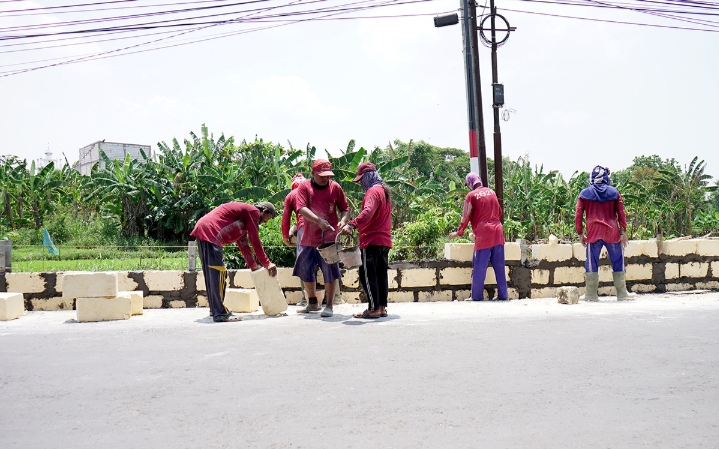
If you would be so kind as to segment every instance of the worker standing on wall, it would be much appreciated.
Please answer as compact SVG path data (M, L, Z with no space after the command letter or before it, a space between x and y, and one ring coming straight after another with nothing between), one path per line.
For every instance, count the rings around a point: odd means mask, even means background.
M463 235L465 229L471 222L474 235L474 247L471 297L465 300L483 301L485 279L488 262L492 263L497 284L497 296L494 300L508 300L508 288L506 278L504 249L505 239L501 220L502 212L495 192L491 189L483 186L479 175L475 173L469 173L466 177L466 185L472 190L466 195L460 224L458 230L449 235L450 239Z
M277 214L274 205L268 202L261 202L255 206L240 202L230 202L221 205L202 217L197 223L190 235L196 238L199 248L208 302L214 322L239 321L241 317L233 316L223 303L226 285L226 269L223 258L223 245L236 243L242 254L247 265L252 271L259 268L255 255L262 266L266 268L271 276L276 276L277 270L275 264L271 263L264 250L259 237L258 226L272 219Z
M610 171L607 167L597 166L592 171L589 181L589 186L581 191L577 200L575 215L575 229L580 238L581 243L586 247L585 278L586 289L584 299L588 301L598 301L598 286L599 282L598 265L602 248L606 248L613 268L613 280L617 294L617 300L633 300L635 296L627 293L623 251L627 244L625 210L621 196L617 189L610 185ZM583 220L586 213L586 234L584 234Z

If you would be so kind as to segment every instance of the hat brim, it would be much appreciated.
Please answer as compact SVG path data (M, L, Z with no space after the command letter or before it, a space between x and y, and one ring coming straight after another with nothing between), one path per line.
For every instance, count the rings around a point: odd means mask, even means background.
M316 173L320 176L334 176L334 173L330 170L326 170Z
M359 182L363 176L364 174L365 173L361 174L360 174L356 176L353 180L353 182Z

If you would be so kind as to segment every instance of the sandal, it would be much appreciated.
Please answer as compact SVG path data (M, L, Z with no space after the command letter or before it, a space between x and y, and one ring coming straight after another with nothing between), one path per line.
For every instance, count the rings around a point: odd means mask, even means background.
M369 310L365 310L360 314L354 314L353 316L354 318L367 319L377 319L381 317L377 316L371 316Z

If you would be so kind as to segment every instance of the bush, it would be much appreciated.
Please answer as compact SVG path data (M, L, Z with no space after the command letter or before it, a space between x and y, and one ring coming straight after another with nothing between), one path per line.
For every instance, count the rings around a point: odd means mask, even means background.
M415 222L405 222L393 232L393 247L390 253L390 261L434 258L443 257L444 245L448 240L448 234L456 230L462 215L456 211L445 212L435 207L418 216ZM454 240L458 242L469 242L470 240L465 237Z

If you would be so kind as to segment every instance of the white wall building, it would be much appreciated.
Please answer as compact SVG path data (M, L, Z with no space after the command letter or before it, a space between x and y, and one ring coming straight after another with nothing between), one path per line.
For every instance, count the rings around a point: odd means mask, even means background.
M100 162L100 167L104 169L105 163L100 156L100 148L107 155L110 160L118 160L123 161L128 153L132 159L142 162L145 161L140 150L144 151L148 159L152 157L151 150L151 146L146 145L106 142L103 140L91 144L84 147L79 150L79 161L74 168L84 175L89 175L95 163Z
M45 153L45 157L36 159L35 163L36 167L36 170L40 170L54 161L54 168L57 170L61 169L64 163L62 159L52 159L52 152L48 149Z

